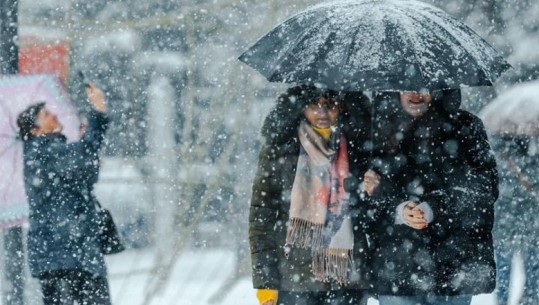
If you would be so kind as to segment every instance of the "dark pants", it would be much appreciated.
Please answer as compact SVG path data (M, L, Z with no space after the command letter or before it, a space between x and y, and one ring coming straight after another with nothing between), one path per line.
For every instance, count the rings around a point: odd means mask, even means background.
M278 300L278 305L366 305L367 303L368 296L363 290L333 290L335 291L317 292L299 292L279 291Z
M72 305L76 302L80 305L109 305L111 304L107 279L105 276L95 276L85 271L79 270L63 270L45 273L39 278L42 290L44 305Z
M380 295L378 299L380 305L471 305L472 295L443 296L404 296L384 295Z

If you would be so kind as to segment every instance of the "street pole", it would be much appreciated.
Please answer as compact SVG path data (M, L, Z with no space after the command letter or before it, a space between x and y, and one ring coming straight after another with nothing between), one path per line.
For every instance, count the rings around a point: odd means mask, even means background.
M25 282L24 267L24 259L25 261L22 227L18 226L3 230L3 241L4 255L3 263L4 279L2 287L3 293L2 304L11 305L24 305L24 286ZM1 74L14 74L18 73L18 64L19 60L18 51L18 0L0 0L0 70Z
M1 74L14 74L18 73L18 42L17 44L18 36L18 0L1 0L0 13L1 18L0 21L0 34L2 39L0 41L0 54Z

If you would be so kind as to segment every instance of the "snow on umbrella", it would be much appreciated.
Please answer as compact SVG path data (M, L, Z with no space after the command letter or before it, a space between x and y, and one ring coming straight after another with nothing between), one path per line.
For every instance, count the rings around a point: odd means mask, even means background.
M23 179L22 142L18 137L18 129L16 124L17 116L30 105L40 102L45 102L47 108L57 115L64 128L63 132L69 141L75 141L79 135L79 119L76 111L68 96L57 78L51 75L38 75L18 76L8 76L0 78L0 169L0 177L0 229L22 224L26 221L28 214L28 209Z
M493 134L526 135L535 136L539 136L539 80L518 84L500 95L480 111L479 116L483 121L487 130Z
M436 7L415 0L351 0L323 3L309 8L291 17L256 42L251 48L238 58L259 72L270 81L290 83L323 84L333 89L350 91L365 90L399 90L446 89L462 86L480 86L489 85L510 66L488 43L468 27Z

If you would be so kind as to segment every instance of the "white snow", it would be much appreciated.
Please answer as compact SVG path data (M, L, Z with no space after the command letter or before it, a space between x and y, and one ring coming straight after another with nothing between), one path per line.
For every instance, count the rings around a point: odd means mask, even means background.
M236 258L232 251L208 248L209 249L193 249L185 251L173 267L172 275L166 286L161 292L150 304L155 305L171 305L175 304L188 305L257 305L255 291L252 287L251 280L248 276L241 278L229 291L215 295L221 286L234 271ZM131 250L115 255L107 257L107 262L110 274L111 293L114 305L141 305L147 281L151 273L149 271L152 265L154 252L148 248L147 250ZM513 275L512 304L516 304L516 297L520 292L520 287L522 283L522 272L521 261L517 258L514 263L516 270ZM494 294L484 294L482 295L474 296L471 305L496 305ZM378 305L376 300L370 299L368 305ZM217 298L215 303L210 302L212 297Z
M139 33L133 30L120 30L113 32L108 32L105 34L89 38L85 44L86 47L83 52L85 56L89 56L92 54L100 53L105 51L109 51L113 50L117 52L125 52L129 53L134 52L141 49L140 48L141 41Z
M242 277L228 290L219 292L224 284L235 271L236 256L233 251L217 248L192 248L187 250L181 255L172 268L172 274L170 279L160 292L148 304L155 305L258 305L255 295L255 291L252 287L250 275ZM151 271L156 252L151 248L144 249L130 249L118 254L107 256L106 260L109 273L109 281L113 305L142 305L148 285L148 281L154 278ZM516 305L516 298L520 295L523 282L523 272L521 259L517 257L513 263L512 286L510 297L511 301L509 305ZM28 305L39 305L39 290L36 279L31 279L28 293ZM471 305L496 305L494 294L484 294L473 297ZM368 305L378 305L377 300L369 299Z
M139 53L133 60L134 67L138 69L147 69L152 66L154 66L156 70L160 71L163 73L171 73L169 74L179 73L186 65L186 59L182 55L177 52L156 52L148 51Z

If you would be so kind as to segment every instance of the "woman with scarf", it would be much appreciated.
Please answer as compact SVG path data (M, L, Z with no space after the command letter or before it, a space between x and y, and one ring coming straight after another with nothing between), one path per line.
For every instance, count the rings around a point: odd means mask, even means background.
M357 196L353 196L345 190L345 183L352 174L350 168L358 172L365 171L366 161L359 150L361 141L365 140L367 133L362 119L356 115L352 118L349 114L351 108L359 108L365 101L365 97L360 93L340 95L336 92L308 86L292 87L279 98L277 104L267 117L262 128L263 144L259 157L258 171L254 180L249 219L249 231L254 287L261 305L271 305L366 304L367 297L365 292L368 287L367 248L365 229L359 225L367 213Z

